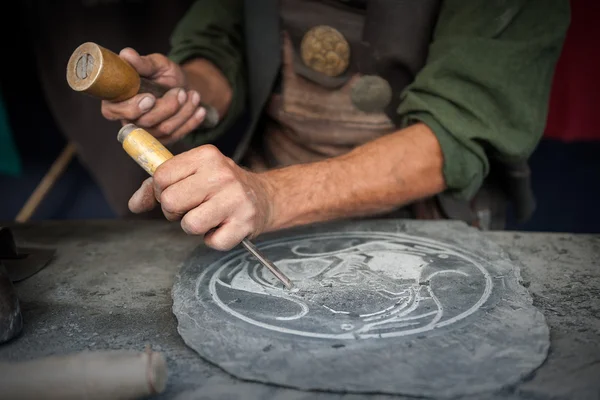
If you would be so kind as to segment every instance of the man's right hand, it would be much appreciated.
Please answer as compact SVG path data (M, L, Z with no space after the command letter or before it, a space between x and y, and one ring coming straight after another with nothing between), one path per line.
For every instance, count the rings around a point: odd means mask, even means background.
M119 55L136 69L139 75L170 89L162 98L155 98L152 94L141 93L127 100L119 102L102 101L101 110L104 117L110 120L120 120L123 124L132 123L147 130L164 144L176 142L195 129L203 122L207 111L200 106L200 94L194 90L185 90L188 85L185 73L181 67L161 54L152 54L145 56L140 56L134 49L126 48L121 51Z

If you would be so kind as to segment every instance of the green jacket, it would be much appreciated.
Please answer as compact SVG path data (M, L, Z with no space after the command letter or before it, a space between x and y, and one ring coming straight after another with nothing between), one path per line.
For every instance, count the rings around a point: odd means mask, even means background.
M494 159L507 162L526 160L535 149L544 132L553 74L570 21L569 0L444 0L442 4L425 65L412 83L400 95L402 100L397 110L405 126L421 120L434 131L442 147L444 158L444 174L449 193L465 199L471 198L479 189L490 171L490 162ZM244 111L251 82L247 82L246 57L244 43L244 9L242 0L204 0L195 2L172 35L170 58L179 63L194 57L205 57L217 65L229 80L234 92L233 102L225 120L215 130L198 132L189 136L195 145L209 142L224 134Z

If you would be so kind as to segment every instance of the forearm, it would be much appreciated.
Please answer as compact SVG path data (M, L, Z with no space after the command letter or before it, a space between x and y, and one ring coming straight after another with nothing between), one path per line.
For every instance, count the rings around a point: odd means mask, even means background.
M232 89L227 79L221 71L212 63L205 59L197 58L186 62L181 66L186 76L186 90L196 90L201 96L201 101L214 107L222 118L226 115L233 97Z
M171 48L168 55L171 60L178 64L182 65L188 77L190 88L198 91L202 97L202 101L216 108L222 117L226 114L233 112L230 108L233 98L233 90L237 94L244 91L236 87L238 78L243 68L243 0L204 0L193 2L174 30L170 40Z
M265 181L272 199L272 209L267 231L343 218L372 215L387 212L421 198L429 197L444 190L445 186L442 170L443 158L439 144L433 132L424 124L417 124L361 146L346 155L311 164L303 164L270 171L261 174Z

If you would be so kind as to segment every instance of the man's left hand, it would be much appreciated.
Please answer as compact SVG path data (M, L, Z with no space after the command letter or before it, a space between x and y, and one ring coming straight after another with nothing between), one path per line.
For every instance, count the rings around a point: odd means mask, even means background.
M226 157L213 145L205 145L178 155L165 162L156 169L153 178L147 179L129 201L129 209L136 214L152 210L159 202L166 218L171 221L181 220L181 227L188 235L204 235L205 244L217 250L230 250L247 237L251 238L260 234L268 227L271 214L271 192L264 177L245 170Z

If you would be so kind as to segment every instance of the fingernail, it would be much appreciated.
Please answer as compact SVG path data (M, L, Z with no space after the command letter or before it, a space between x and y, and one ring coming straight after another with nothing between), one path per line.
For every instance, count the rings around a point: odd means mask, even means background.
M200 108L195 112L194 116L195 118L200 119L204 118L205 114L206 116L206 110L204 108Z
M192 103L195 107L196 106L199 104L200 100L200 96L197 91L196 93L195 90L192 95Z
M185 103L187 96L185 91L184 90L180 90L177 98L180 105L182 105Z
M139 109L144 112L148 111L149 109L153 107L154 103L154 99L151 97L144 97L139 103Z

